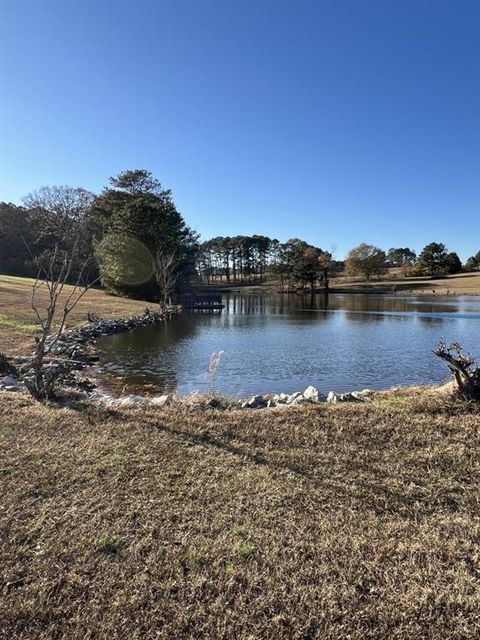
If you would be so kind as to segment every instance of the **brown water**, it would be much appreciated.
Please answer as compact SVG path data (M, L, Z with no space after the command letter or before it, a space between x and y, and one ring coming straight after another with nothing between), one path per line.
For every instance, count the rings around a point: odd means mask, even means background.
M448 378L448 369L432 352L441 338L458 342L480 357L480 297L409 297L362 295L331 295L327 306L322 296L311 296L235 293L224 296L225 309L219 313L185 312L161 325L103 338L99 344L100 365L104 372L121 377L128 384L154 384L157 389L175 390L182 394L205 391L209 385L205 375L211 352L223 351L215 382L216 391L235 396L272 392L294 392L312 384L324 392L353 390L367 387L379 389L397 385L437 383Z

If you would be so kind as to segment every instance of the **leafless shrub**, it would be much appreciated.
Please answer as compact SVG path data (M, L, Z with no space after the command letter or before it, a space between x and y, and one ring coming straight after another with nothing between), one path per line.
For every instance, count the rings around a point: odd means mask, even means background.
M458 386L460 394L466 399L480 401L480 366L476 364L475 357L469 354L463 354L461 345L457 343L453 343L447 346L444 340L441 340L434 354L446 362Z
M60 365L46 365L45 360L55 347L65 328L68 316L80 300L96 281L85 282L84 276L89 262L85 260L77 271L74 283L64 292L65 286L73 275L72 271L76 262L76 245L71 251L60 250L57 246L46 261L45 257L39 265L38 275L32 288L31 305L41 330L40 336L36 338L36 347L32 363L33 375L25 379L26 387L33 397L40 401L53 397L55 386L59 378L65 372ZM37 302L37 293L42 289L47 291L47 308L41 308Z

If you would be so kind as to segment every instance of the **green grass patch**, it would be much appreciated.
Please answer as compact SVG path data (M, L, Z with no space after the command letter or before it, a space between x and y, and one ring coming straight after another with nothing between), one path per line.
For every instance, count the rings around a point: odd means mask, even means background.
M0 327L10 327L18 329L22 331L31 332L39 330L39 324L27 322L13 317L0 314Z

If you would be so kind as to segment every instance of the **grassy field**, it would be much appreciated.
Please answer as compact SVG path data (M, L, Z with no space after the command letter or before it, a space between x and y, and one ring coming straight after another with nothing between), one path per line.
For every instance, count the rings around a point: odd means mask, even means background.
M35 314L31 305L33 279L0 275L0 351L10 355L27 352L32 349L37 328ZM141 313L149 303L108 295L104 291L91 289L81 300L70 316L67 326L71 327L86 321L88 312L96 313L104 318L129 316ZM46 304L47 300L44 290L39 290L38 297L40 306ZM65 296L71 290L67 285L65 289Z
M413 394L405 392L364 405L320 406L258 412L190 411L178 404L170 408L114 411L41 406L22 396L5 395L0 398L0 638L20 640L89 639L323 639L472 639L480 636L480 409L428 392Z
M332 280L332 289L348 289L354 291L364 290L373 292L377 291L381 292L386 291L395 292L399 294L428 295L480 295L480 272L459 274L437 278L411 277L402 277L397 269L392 271L387 277L380 279L373 279L369 281L356 280L343 276Z
M332 291L360 293L396 293L400 295L480 295L480 272L460 274L436 278L420 277L403 277L399 268L389 270L388 274L381 278L373 278L368 281L341 274L331 280L330 285ZM280 283L276 280L270 279L261 284L246 283L242 285L228 285L225 281L213 283L209 285L202 284L200 288L226 290L230 289L247 290L280 289Z

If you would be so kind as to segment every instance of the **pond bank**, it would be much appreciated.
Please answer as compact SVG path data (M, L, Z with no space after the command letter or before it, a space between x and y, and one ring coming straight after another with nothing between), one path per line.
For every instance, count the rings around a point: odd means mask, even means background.
M269 409L277 407L287 408L304 404L361 403L369 401L379 390L364 389L339 392L325 389L326 385L322 383L322 391L312 385L308 385L305 389L287 393L244 394L240 399L221 393L189 393L181 398L175 393L159 393L152 395L150 385L138 386L138 392L124 394L124 386L119 394L108 391L102 383L98 368L97 340L103 337L127 332L135 329L154 326L179 313L180 307L170 307L161 313L146 311L142 314L130 318L112 319L92 318L88 324L68 331L56 342L46 366L60 370L60 387L80 393L83 401L100 403L111 407L141 405L163 406L172 402L182 402L188 406L196 408L207 406L220 409ZM32 358L27 356L18 356L7 361L7 367L0 371L0 390L8 392L25 392L25 382L32 374Z
M102 319L92 315L87 324L68 330L55 340L47 357L45 367L58 370L62 373L59 378L59 386L71 388L84 392L90 392L97 388L96 379L84 375L85 370L94 369L99 359L96 350L96 343L99 338L162 323L181 311L181 307L175 306L169 306L162 310L153 312L147 308L142 314L128 318L110 319ZM25 382L33 375L32 356L15 356L2 358L0 376L0 390L15 392L26 390Z

